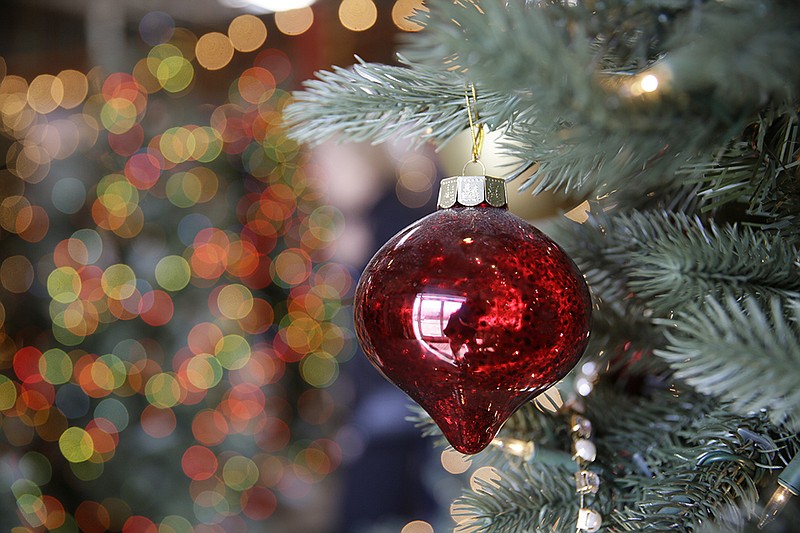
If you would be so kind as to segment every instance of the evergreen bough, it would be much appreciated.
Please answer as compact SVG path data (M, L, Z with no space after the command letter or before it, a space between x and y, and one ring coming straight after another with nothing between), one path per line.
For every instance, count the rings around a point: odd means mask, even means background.
M592 466L603 480L592 505L604 515L603 531L711 531L750 530L775 472L783 468L800 449L797 421L800 410L800 199L798 121L800 78L800 4L792 0L508 0L430 0L416 18L426 29L406 37L397 66L357 61L355 66L320 73L297 95L285 114L296 139L315 144L328 139L381 142L401 136L441 146L468 126L464 92L468 82L476 85L481 119L504 136L503 150L521 161L517 170L532 169L518 187L532 191L563 190L592 206L588 222L556 224L555 237L583 270L595 301L593 336L585 357L604 369L594 391L583 402L594 425L598 456ZM567 423L563 413L537 409L532 403L517 411L500 435L534 442L539 452L529 463L489 448L475 459L495 466L499 479L479 483L453 504L461 532L574 531L577 511ZM417 416L425 436L439 433L425 416ZM648 75L659 81L657 87L641 85ZM566 395L573 376L559 386Z

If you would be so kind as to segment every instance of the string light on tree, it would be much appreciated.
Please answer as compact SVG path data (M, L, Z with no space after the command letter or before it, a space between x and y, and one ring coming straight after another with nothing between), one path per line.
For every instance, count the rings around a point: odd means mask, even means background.
M659 84L659 80L655 75L651 74L647 74L641 79L640 84L642 90L646 93L654 92L658 88Z
M629 0L621 11L618 3L579 1L565 2L430 2L424 31L410 36L401 66L365 63L320 74L290 109L298 140L317 142L332 138L380 142L403 135L445 145L463 129L464 116L454 96L464 72L491 82L484 114L514 139L505 146L508 155L533 165L522 186L535 193L560 189L592 203L584 224L554 223L556 233L589 279L597 299L597 341L591 359L607 358L615 370L595 393L583 384L578 396L597 431L575 447L576 457L593 457L586 442L594 440L597 459L577 480L570 471L524 462L511 454L488 454L499 472L496 484L481 483L454 504L460 526L493 533L574 528L595 529L597 515L573 508L575 491L602 479L603 485L585 508L602 513L602 528L665 530L746 530L765 478L785 464L785 454L741 435L740 429L771 437L783 449L797 450L800 395L797 240L800 223L796 182L799 78L793 66L800 51L800 3L775 0L756 2L684 2L666 9L663 2ZM559 441L552 415L527 409L500 436L526 440L535 432L538 453ZM774 502L786 502L791 491L783 484ZM437 312L461 307L456 300L436 308ZM606 479L613 484L613 495L605 490Z
M800 494L800 455L796 455L779 475L777 480L778 486L765 507L762 517L758 525L759 529L774 521L778 515L784 508L792 497Z

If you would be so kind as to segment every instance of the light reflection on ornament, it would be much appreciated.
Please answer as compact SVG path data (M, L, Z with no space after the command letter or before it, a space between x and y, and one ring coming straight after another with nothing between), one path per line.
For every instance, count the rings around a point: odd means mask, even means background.
M446 332L451 318L461 310L462 306L468 299L464 296L430 293L422 293L415 296L412 313L412 325L415 336L430 353L437 355L446 363L453 364L458 355L463 355L458 348L454 351Z

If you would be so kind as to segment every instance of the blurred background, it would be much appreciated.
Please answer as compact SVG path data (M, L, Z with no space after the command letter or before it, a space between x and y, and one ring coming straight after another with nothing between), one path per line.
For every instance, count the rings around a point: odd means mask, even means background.
M281 111L294 91L318 69L353 64L355 54L368 61L393 62L398 36L421 29L405 18L423 2L412 0L179 0L6 0L0 24L0 528L4 531L124 532L428 532L451 527L448 504L468 479L470 462L451 451L435 450L407 420L409 400L379 376L359 353L351 322L351 298L361 268L378 247L400 229L433 210L439 178L458 172L470 156L466 137L436 154L431 148L410 150L402 141L377 146L330 143L310 149L291 142L281 124ZM552 200L512 199L512 210L530 219L553 213Z

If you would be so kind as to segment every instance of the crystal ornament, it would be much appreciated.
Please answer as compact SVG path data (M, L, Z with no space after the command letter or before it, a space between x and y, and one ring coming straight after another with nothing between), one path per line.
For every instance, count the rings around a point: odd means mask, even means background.
M599 513L591 509L585 508L580 508L577 524L577 531L586 531L590 533L593 533L599 530L602 524L602 518Z
M600 484L600 479L597 473L587 470L579 470L575 475L576 492L580 494L595 494L598 492Z
M379 250L366 267L356 290L354 305L356 332L367 357L379 371L427 411L455 450L472 455L485 448L516 409L564 377L581 357L589 338L591 305L589 291L578 268L553 240L507 210L504 180L482 176L460 176L442 181L439 199L440 209L399 232Z
M592 441L587 439L577 439L574 444L575 456L586 462L593 462L596 458L596 447Z
M572 426L571 428L572 432L576 434L580 438L590 438L592 435L592 426L590 421L584 417L579 415L573 415L571 418L571 422Z

